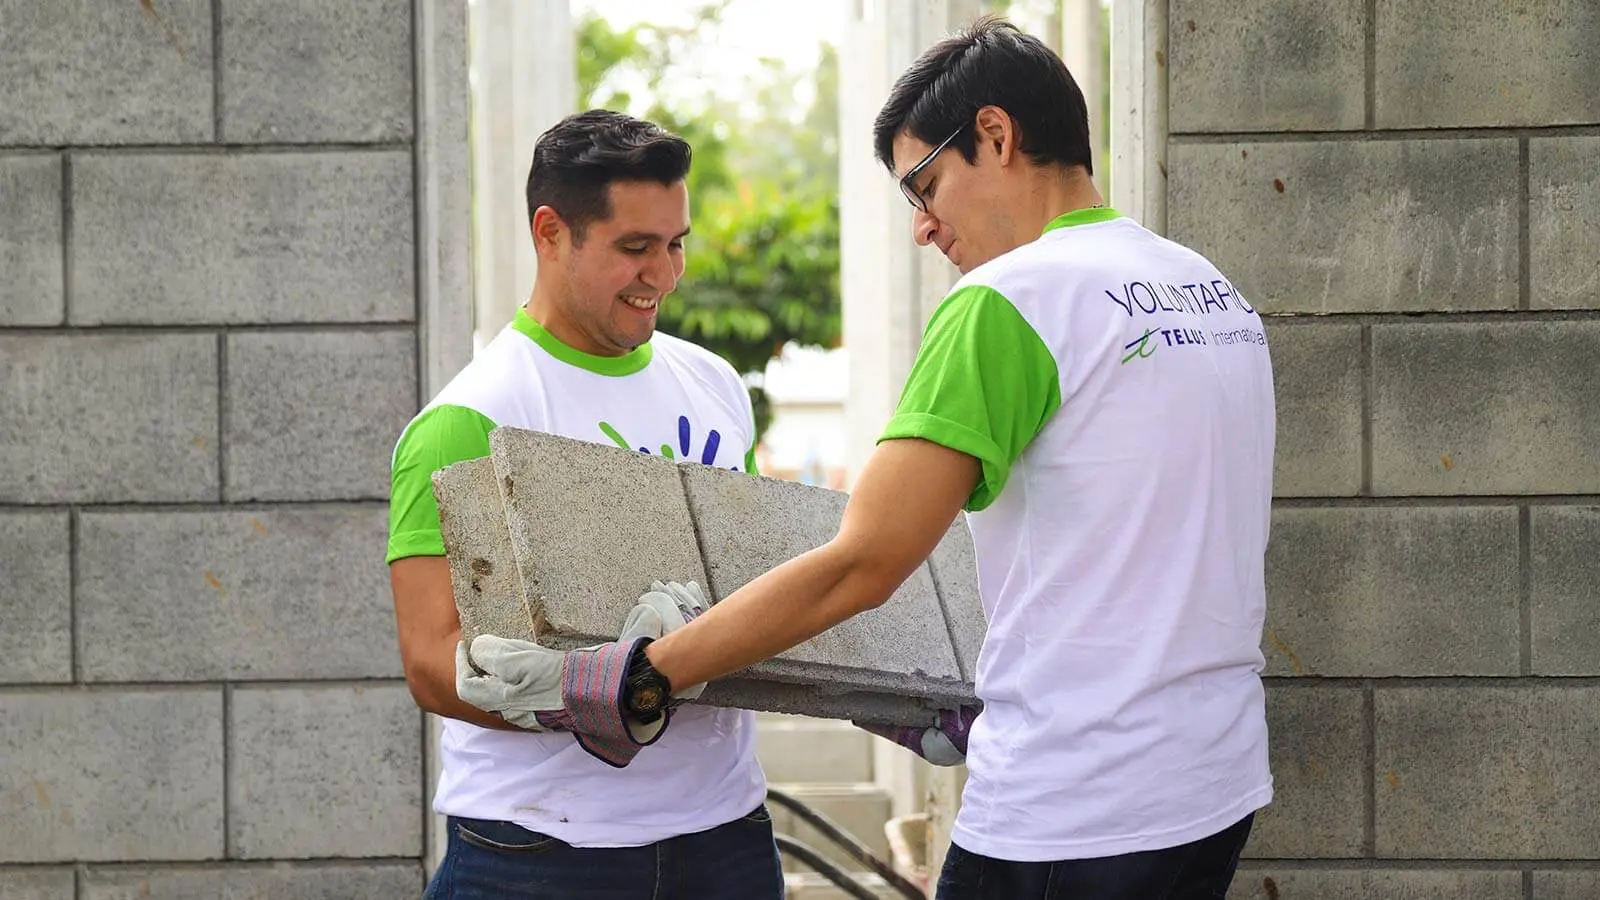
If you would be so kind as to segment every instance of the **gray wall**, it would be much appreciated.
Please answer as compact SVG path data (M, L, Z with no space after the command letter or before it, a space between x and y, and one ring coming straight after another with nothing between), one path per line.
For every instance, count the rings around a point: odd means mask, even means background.
M1269 557L1268 672L1277 803L1261 818L1235 898L1574 898L1600 896L1600 544L1600 272L1600 4L1586 0L1169 0L1168 233L1210 255L1268 316L1280 411L1274 530Z
M88 0L76 3L0 0L0 666L0 897L48 900L151 897L396 898L421 891L424 823L424 723L402 683L383 557L389 449L420 400L417 319L424 306L418 255L418 147L432 146L416 122L418 45L412 0Z

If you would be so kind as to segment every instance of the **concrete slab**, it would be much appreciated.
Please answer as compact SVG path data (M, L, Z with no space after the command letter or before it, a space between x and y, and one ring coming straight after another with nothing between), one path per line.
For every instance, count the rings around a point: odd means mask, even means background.
M655 580L698 581L716 601L771 568L832 538L845 505L844 493L665 459L534 431L501 427L490 434L491 457L446 467L433 482L465 636L489 633L535 639L548 646L569 648L613 639L638 596ZM884 607L842 625L784 654L709 685L700 702L710 705L864 721L904 722L928 719L933 710L973 700L970 664L959 663L945 609L960 626L963 659L974 659L983 634L972 627L982 622L969 536L963 528L941 545L939 556L950 599L942 602L929 566L922 566Z

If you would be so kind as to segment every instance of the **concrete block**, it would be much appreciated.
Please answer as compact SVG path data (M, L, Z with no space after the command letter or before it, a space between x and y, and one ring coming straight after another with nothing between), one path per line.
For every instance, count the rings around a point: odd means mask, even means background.
M847 722L798 716L779 716L759 720L757 732L757 754L769 783L780 785L792 783L859 783L873 781L873 735Z
M5 624L0 630L0 683L51 682L72 682L72 671L70 543L68 513L52 511L0 512L0 603L0 618Z
M279 688L238 687L233 691L229 727L230 772L228 787L230 849L236 858L416 857L422 853L422 718L404 684L356 685Z
M1376 900L1522 900L1522 875L1516 870L1369 870L1292 868L1241 864L1226 900Z
M516 557L512 549L492 458L483 458L451 465L433 474L434 492L440 515L442 536L451 565L453 595L458 598L457 609L465 642L485 634L535 641L534 616L524 596Z
M1595 248L1600 245L1600 136L1529 139L1529 245L1530 305L1536 309L1600 308L1600 269Z
M491 455L526 601L541 640L559 638L574 646L615 639L637 598L656 580L708 584L676 464L663 458L522 429L500 428L490 434Z
M828 881L825 877L813 872L787 872L785 876L785 900L852 900L859 897L860 893L849 893ZM850 873L859 887L865 888L871 896L883 900L903 900L905 894L890 886L877 874L856 871Z
M413 862L354 863L320 862L313 864L275 863L271 864L243 863L210 866L166 867L142 866L90 867L85 870L83 900L287 900L391 900L395 898L420 896L424 885L420 866Z
M0 692L0 801L0 862L41 862L221 859L223 853L223 740L221 689L95 690Z
M1517 141L1509 139L1301 142L1253 144L1174 144L1169 150L1169 234L1208 256L1263 313L1459 311L1513 309L1519 297L1518 229L1520 188Z
M387 574L380 563L387 521L384 510L313 507L208 512L130 511L83 512L79 524L78 640L82 678L91 681L163 681L397 677L401 674Z
M1368 737L1363 694L1359 687L1314 687L1295 685L1276 685L1269 688L1267 702L1270 762L1276 788L1273 802L1258 814L1244 855L1259 858L1339 858L1363 856L1365 838L1365 805Z
M364 0L332 4L308 0L221 0L221 138L227 142L369 142L410 140L412 133L413 88L412 6L410 0Z
M1533 873L1533 900L1591 900L1596 897L1600 897L1600 872L1593 870L1566 870L1564 871L1537 871Z
M1373 486L1375 493L1404 495L1600 493L1600 455L1594 451L1600 439L1600 394L1592 388L1600 379L1600 322L1590 321L1519 322L1379 325L1373 327Z
M1365 123L1365 4L1360 0L1171 0L1169 22L1169 129L1174 133L1361 129Z
M62 240L62 168L59 156L0 156L0 209L6 212L0 219L0 272L6 273L0 281L0 326L46 326L62 324L64 317L63 245Z
M1276 509L1267 556L1268 609L1263 649L1272 675L1366 676L1516 675L1520 666L1517 510L1511 507Z
M715 597L720 600L767 571L830 540L837 533L847 499L843 492L759 476L750 476L688 463L682 467L683 483ZM927 567L923 565L881 607L850 619L760 666L781 680L786 673L809 682L828 670L853 669L864 684L892 693L918 693L920 684L927 680L963 681L939 599Z
M866 845L881 859L891 859L884 826L891 814L891 799L886 791L874 784L820 784L816 785L789 785L782 788L787 794L828 819L834 824ZM769 801L768 806L772 813L774 831L794 837L846 871L859 871L865 868L809 824L779 804ZM786 856L783 861L785 870L792 872L811 871L810 866Z
M207 0L168 0L147 4L105 0L70 3L41 3L36 0L0 0L0 83L6 86L6 101L0 105L0 146L207 142L213 139L213 60L211 3Z
M1273 364L1277 417L1274 495L1287 497L1354 496L1360 493L1362 485L1363 380L1361 326L1320 322L1297 322L1292 325L1268 319L1267 334Z
M0 896L12 900L75 900L75 888L74 873L71 868L8 869L0 868Z
M1380 128L1543 126L1600 123L1600 67L1593 65L1593 49L1600 30L1600 8L1590 0L1536 0L1513 4L1459 2L1455 0L1376 0L1375 123Z
M184 502L216 500L218 495L217 406L217 339L206 334L126 335L56 335L0 336L0 503Z
M226 497L232 500L386 499L393 442L418 409L415 329L409 327L366 332L267 332L228 335L226 386L227 444Z
M1593 551L1600 545L1600 507L1557 507L1535 506L1530 509L1530 560L1531 576L1530 621L1533 673L1539 675L1600 675L1600 600L1595 587L1600 583L1600 560Z
M976 552L965 513L960 513L927 562L938 594L944 616L949 626L950 636L961 676L967 682L975 681L977 664L987 630L986 613L983 606L976 562Z
M72 323L80 325L412 321L415 313L413 167L409 151L128 155L86 153L73 155Z
M1600 687L1544 684L1540 686L1384 687L1376 688L1376 855L1382 858L1589 859L1600 857L1600 821L1592 814L1600 804L1600 784L1591 775L1600 764Z

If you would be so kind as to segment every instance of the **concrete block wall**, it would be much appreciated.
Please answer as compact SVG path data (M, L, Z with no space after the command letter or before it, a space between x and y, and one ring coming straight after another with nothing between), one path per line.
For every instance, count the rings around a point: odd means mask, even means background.
M190 0L0 3L0 414L0 896L39 900L208 897L391 898L421 893L425 813L424 722L403 684L383 559L389 450L419 403L418 102L419 10L432 0Z
M1278 386L1279 442L1266 643L1272 754L1279 799L1261 818L1232 897L1549 899L1600 896L1600 612L1600 246L1600 7L1589 0L1530 0L1515 4L1452 0L1158 0L1168 25L1168 234L1210 255L1266 316Z

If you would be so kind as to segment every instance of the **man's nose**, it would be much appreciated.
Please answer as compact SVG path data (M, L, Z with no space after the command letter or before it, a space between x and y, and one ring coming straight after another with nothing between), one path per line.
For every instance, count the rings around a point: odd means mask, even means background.
M912 223L914 240L920 246L926 246L933 242L933 237L939 225L938 219L931 214L919 209L914 209Z
M639 276L641 281L651 288L664 294L669 293L675 288L677 276L671 250L664 246L658 252L650 254Z

